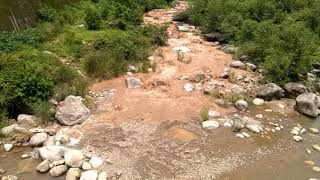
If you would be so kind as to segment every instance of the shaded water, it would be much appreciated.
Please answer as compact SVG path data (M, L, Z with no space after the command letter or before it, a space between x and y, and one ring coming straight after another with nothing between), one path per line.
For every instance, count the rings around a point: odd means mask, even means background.
M62 8L64 5L72 2L72 0L0 0L0 30L19 30L27 28L33 25L36 21L36 10L45 5L51 6L57 8Z

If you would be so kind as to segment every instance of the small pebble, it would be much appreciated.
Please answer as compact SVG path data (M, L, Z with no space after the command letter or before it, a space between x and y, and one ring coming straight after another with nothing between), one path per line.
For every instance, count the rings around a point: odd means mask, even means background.
M320 172L320 167L314 166L316 167L311 168L314 170L312 171L319 172Z
M307 148L306 149L307 154L311 154L311 150Z
M236 133L236 137L241 138L242 139L246 137L242 134L238 133L237 135Z
M249 138L250 136L248 133L244 132L242 132L242 135L245 137Z
M304 128L300 130L300 134L302 134L306 132L306 129Z
M276 127L275 130L280 131L282 129L280 127Z
M290 133L293 135L298 135L299 133L299 132L293 129L293 131L292 129Z
M297 142L301 142L303 140L301 136L299 136L295 135L294 137L293 135L293 139Z
M305 160L305 164L313 166L315 163L313 161L309 160L307 160L306 162Z
M314 134L318 134L319 132L319 130L315 128L310 128L309 131Z

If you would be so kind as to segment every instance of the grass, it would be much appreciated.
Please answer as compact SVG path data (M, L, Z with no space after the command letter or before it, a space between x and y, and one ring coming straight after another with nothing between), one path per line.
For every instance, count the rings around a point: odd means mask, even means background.
M229 102L234 103L238 100L244 100L248 102L249 100L249 95L245 93L228 92L224 92L217 90L212 93L212 97L213 97L217 99L221 99L225 101L226 103Z
M177 55L177 60L181 62L187 63L187 64L191 63L192 59L192 57L191 56L187 56L187 58L183 52L178 52Z
M228 76L228 81L233 84L237 82L237 77L234 71L231 71L229 77Z
M202 122L207 121L209 118L209 114L208 116L209 111L209 107L207 106L203 106L205 107L202 107L198 115L199 121Z
M53 113L52 108L53 107L51 103L47 101L42 101L40 102L35 105L34 104L33 110L34 114L40 121L40 122L45 124L49 122L51 117L52 117Z

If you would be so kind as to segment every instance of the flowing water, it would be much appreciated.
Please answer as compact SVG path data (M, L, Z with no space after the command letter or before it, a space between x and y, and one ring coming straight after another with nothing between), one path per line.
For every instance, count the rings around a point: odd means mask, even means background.
M35 24L36 20L36 11L41 7L45 5L51 6L57 8L62 8L64 5L76 1L68 0L0 0L0 30L6 30L10 31L13 30L21 30L30 27Z

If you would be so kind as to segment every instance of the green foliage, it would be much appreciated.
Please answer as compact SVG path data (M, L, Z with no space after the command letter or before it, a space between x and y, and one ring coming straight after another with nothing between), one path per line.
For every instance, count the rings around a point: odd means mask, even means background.
M279 1L273 0L268 1L248 0L241 1L225 0L195 0L191 2L190 8L187 12L180 15L176 18L188 21L200 26L204 32L221 32L224 40L236 44L240 46L241 53L249 56L250 61L260 64L263 69L268 80L272 81L279 84L283 84L289 81L300 81L303 74L311 70L311 64L315 61L319 60L320 49L318 48L320 43L319 39L320 33L320 1L314 0L305 1L297 0L288 1L284 0Z
M57 14L56 10L50 7L46 6L43 7L37 11L37 15L39 19L40 20L46 22L53 22Z
M92 9L89 9L86 14L85 20L86 26L88 30L99 30L100 28L101 22L101 18L99 14L96 10Z

